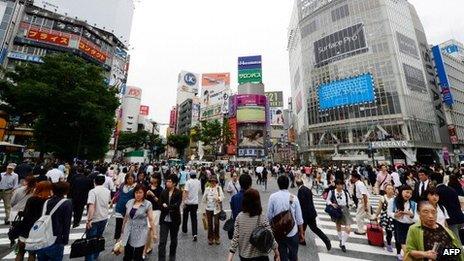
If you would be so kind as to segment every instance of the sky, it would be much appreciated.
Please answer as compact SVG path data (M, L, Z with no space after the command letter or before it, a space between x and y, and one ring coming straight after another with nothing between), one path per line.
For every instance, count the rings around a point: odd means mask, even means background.
M142 104L150 106L150 117L161 123L168 123L170 110L175 104L178 73L183 70L199 73L231 72L231 86L234 91L237 87L237 56L263 55L263 80L267 91L284 90L284 102L290 95L290 80L287 47L287 31L293 6L293 0L137 0L132 27L130 48L131 60L129 72L128 85L143 88ZM429 43L434 44L440 43L452 38L464 42L464 18L463 20L464 0L409 0L416 8L425 28Z

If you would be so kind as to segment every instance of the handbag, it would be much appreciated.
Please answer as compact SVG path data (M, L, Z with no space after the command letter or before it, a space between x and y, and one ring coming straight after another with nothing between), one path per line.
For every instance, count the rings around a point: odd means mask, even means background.
M252 232L249 240L250 244L261 252L265 253L269 253L274 243L274 236L272 232L261 224L259 223L260 219L261 216L258 216L257 222L257 226Z
M219 203L220 209L220 211L218 215L219 215L219 220L221 221L225 221L227 219L227 215L223 209L222 202ZM220 195L220 192L219 187L217 187L218 195Z
M208 224L206 215L203 215L202 218L203 227L205 231L208 230Z
M333 205L326 205L325 212L328 213L332 220L336 220L340 219L343 215L342 209L338 207L334 207ZM335 195L335 190L332 190L331 192L331 196L330 200L333 204L334 203L336 202ZM347 194L344 195L347 196Z
M235 221L233 220L232 216L227 220L226 221L223 226L223 230L227 231L228 235L228 238L231 239L233 238L234 230Z
M70 258L74 258L83 257L92 254L100 252L103 252L105 249L105 240L103 237L97 238L92 238L88 239L83 237L87 234L85 232L81 238L82 239L75 240L71 246Z
M124 252L124 247L122 243L122 241L117 241L119 242L116 242L113 248L112 252L117 256Z
M295 222L291 211L292 199L293 195L291 195L289 201L290 205L288 210L284 211L281 212L272 218L271 223L271 227L274 234L274 237L278 240L284 239L290 232L293 228L295 226Z
M23 216L23 212L21 211L16 214L15 219L11 222L11 226L9 229L8 233L8 237L10 240L14 240L18 238L21 231Z

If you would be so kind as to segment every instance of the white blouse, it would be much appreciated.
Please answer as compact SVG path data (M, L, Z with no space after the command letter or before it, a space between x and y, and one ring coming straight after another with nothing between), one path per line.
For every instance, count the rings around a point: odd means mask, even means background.
M349 193L344 190L343 189L340 193L336 190L330 190L327 197L326 202L327 205L331 205L332 203L331 198L332 200L332 194L335 193L335 198L337 202L337 205L342 206L347 206L347 201L346 196L348 196L348 206L351 202L351 200L349 196Z

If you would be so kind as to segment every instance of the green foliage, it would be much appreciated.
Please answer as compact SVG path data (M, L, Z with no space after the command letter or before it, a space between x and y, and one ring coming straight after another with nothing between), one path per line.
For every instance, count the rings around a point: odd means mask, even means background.
M127 132L121 132L118 141L118 150L123 150L129 148L140 149L144 148L148 149L153 152L155 157L157 157L161 154L165 152L165 145L159 135L153 134L149 132L145 131L140 131L135 133Z
M16 115L24 118L33 119L34 135L38 149L42 152L51 152L61 158L70 159L76 156L87 159L93 160L101 158L107 152L109 140L115 124L115 111L120 104L116 97L117 91L107 86L104 81L103 69L87 62L82 59L70 54L56 54L44 57L44 64L28 64L17 66L14 72L6 72L6 80L1 81L2 98L7 104L5 109L12 115Z
M184 153L184 151L189 145L190 140L189 136L185 135L177 135L173 134L173 135L168 136L167 140L167 144L172 147L176 149L180 156L181 157L183 157Z
M204 121L198 126L193 129L194 135L193 140L197 139L202 142L204 146L211 146L211 153L215 156L217 156L220 147L223 147L231 143L233 139L233 134L231 130L227 119L225 119L222 124L219 120L209 121Z

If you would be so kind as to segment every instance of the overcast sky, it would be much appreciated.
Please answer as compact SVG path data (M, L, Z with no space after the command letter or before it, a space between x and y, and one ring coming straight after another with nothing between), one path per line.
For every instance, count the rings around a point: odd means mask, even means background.
M261 54L263 58L263 80L267 91L276 90L283 90L285 100L290 96L288 56L286 49L287 39L287 31L294 0L136 0L136 4L131 37L131 60L128 84L143 88L142 104L150 106L150 117L162 123L168 123L170 109L175 103L178 72L182 70L200 73L215 72L231 72L231 85L234 91L237 86L237 56ZM464 0L409 0L415 5L427 32L429 43L438 43L454 38L464 42L464 21L463 17Z

